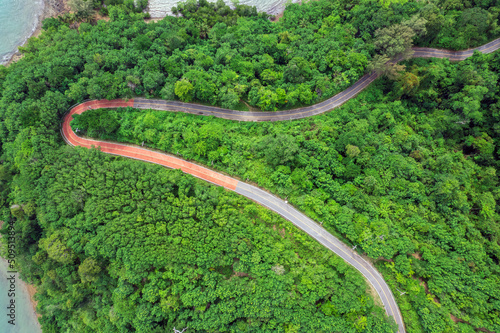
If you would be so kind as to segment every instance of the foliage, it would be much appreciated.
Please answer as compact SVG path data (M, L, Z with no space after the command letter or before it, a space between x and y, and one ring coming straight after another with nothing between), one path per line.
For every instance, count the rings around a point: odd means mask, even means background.
M292 326L319 332L359 332L359 318L364 318L363 328L375 332L394 332L394 325L366 293L367 286L362 276L342 260L277 215L232 192L202 182L179 172L154 165L107 156L96 150L62 147L43 159L44 168L30 186L23 189L24 198L37 206L36 217L18 218L14 225L19 233L23 232L21 225L28 223L40 225L39 236L23 246L22 258L32 269L23 271L27 278L37 283L40 320L44 332L76 331L81 332L158 332L172 331L173 327L189 327L186 332L205 331L283 331ZM325 313L321 308L326 303L335 310Z
M85 17L87 17L92 14L91 13L94 5L92 1L90 0L68 0L68 4L71 10Z
M159 167L104 156L97 151L66 147L59 134L60 119L70 106L87 99L147 97L178 98L227 107L240 107L243 102L267 111L315 103L348 87L375 64L387 64L388 54L405 53L412 44L460 49L476 46L498 35L498 7L494 1L434 1L325 0L289 5L279 22L270 22L267 15L237 3L235 11L222 3L190 2L176 6L178 16L145 24L144 1L94 1L94 8L109 16L109 22L69 15L43 21L44 32L19 49L25 57L7 68L0 66L0 220L16 222L19 267L25 278L37 284L43 327L46 332L121 332L125 331L158 332L188 326L193 331L242 331L387 332L394 328L365 292L365 285L358 273L277 216L237 196ZM499 272L498 147L500 107L498 88L499 57L478 55L457 65L445 60L412 60L383 70L398 79L394 82L384 79L335 112L299 121L275 123L239 123L178 113L126 110L87 111L71 125L88 135L147 145L192 159L255 183L281 196L375 260L396 295L409 332L466 332L476 329L499 331ZM396 288L408 293L400 297Z
M464 325L453 323L450 314L476 327L498 332L500 326L499 317L500 273L498 263L500 256L500 228L498 178L499 114L500 96L498 90L500 59L499 54L483 55L477 53L471 59L455 64L445 60L412 60L409 71L398 82L382 81L339 109L323 115L291 122L261 123L243 123L176 113L128 109L115 111L124 117L114 135L116 140L134 143L144 142L149 146L180 155L214 167L242 179L251 181L287 199L299 209L374 259L383 258L378 265L391 286L407 292L398 298L409 332L456 332ZM80 126L81 120L87 117L86 113L72 122L72 126ZM98 110L87 116L93 118L105 111Z
M44 26L47 30L43 36L21 50L26 54L34 54L50 45L52 54L59 54L62 65L44 66L29 85L34 94L42 94L45 88L41 84L56 66L71 69L71 73L64 73L68 85L60 88L75 103L88 98L113 98L138 95L193 101L235 108L242 100L253 106L266 110L310 104L328 98L346 88L363 75L373 50L356 35L357 31L347 22L341 22L339 15L344 11L329 0L324 0L304 6L291 5L281 22L272 23L266 14L256 12L254 8L238 4L233 11L221 1L214 3L203 1L182 3L173 9L183 17L168 17L158 22L144 23L142 14L127 11L123 5L108 7L110 22L99 21L96 25L81 23L77 31L67 27L73 18L62 19L58 22L51 19L45 21Z

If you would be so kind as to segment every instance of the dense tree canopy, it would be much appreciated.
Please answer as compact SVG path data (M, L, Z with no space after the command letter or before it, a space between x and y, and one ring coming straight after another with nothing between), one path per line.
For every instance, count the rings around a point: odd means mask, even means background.
M126 110L90 110L72 122L80 134L142 144L182 156L255 183L283 197L373 260L395 292L409 332L470 332L476 329L500 331L498 146L500 107L498 87L499 55L477 55L459 64L443 60L410 60L397 67L381 67L390 56L406 55L412 44L460 49L477 46L498 35L498 8L496 1L322 0L289 6L277 23L250 7L237 5L234 11L222 3L188 2L175 7L176 16L145 24L142 1L96 0L92 5L111 18L107 21L76 13L44 21L44 33L20 49L25 57L7 68L0 65L0 213L2 221L15 221L19 264L24 277L38 285L42 326L47 331L156 332L189 326L191 331L386 332L394 328L373 301L358 273L275 215L235 195L174 172L138 162L107 157L95 150L67 148L59 135L60 119L70 106L86 99L149 97L199 102L237 109L274 110L318 102L351 85L370 68L379 68L395 80L383 79L343 107L329 113L300 121L273 123L241 123L169 112Z
M39 311L44 332L163 332L189 326L188 332L205 331L261 332L266 331L293 332L299 330L357 332L363 331L382 332L394 331L394 325L367 292L367 284L357 271L280 217L238 195L204 183L190 176L158 166L106 156L97 150L77 149L62 147L56 154L44 157L44 169L31 188L24 188L24 207L15 224L19 233L28 233L21 242L25 277L38 284ZM36 214L28 213L27 205L36 206Z
M374 259L384 259L377 263L392 287L408 292L398 298L409 332L443 332L468 331L468 324L452 323L451 315L476 327L498 332L500 326L499 317L500 273L498 264L500 256L500 228L498 178L499 115L497 109L500 99L498 90L500 55L477 55L456 65L445 60L414 60L400 81L382 81L339 109L327 114L298 121L273 123L237 123L226 120L159 111L148 111L129 109L88 111L72 122L73 126L89 131L85 121L105 116L111 119L121 118L119 128L100 137L134 143L140 143L207 164L241 178L255 182L289 200L301 210ZM408 75L415 76L417 83L410 88L406 83Z

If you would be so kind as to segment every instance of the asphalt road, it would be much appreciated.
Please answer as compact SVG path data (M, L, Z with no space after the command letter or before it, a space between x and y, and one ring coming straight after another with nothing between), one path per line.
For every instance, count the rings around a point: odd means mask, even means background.
M71 128L70 123L74 114L80 114L90 109L103 108L115 108L136 105L136 101L115 100L111 101L103 100L98 101L94 100L85 102L74 107L66 114L62 122L61 131L62 136L69 145L89 148L99 147L102 152L153 163L175 169L180 169L184 172L211 183L236 192L276 212L304 231L320 243L334 252L362 273L377 292L383 304L388 315L394 318L399 328L399 332L405 332L401 314L390 289L376 269L348 247L315 222L279 198L251 185L201 166L164 153L154 151L138 146L89 139L76 135Z
M197 104L151 99L144 99L138 98L134 100L134 107L144 109L164 110L181 112L199 115L212 116L227 119L241 121L279 121L299 119L317 115L331 110L340 106L363 90L379 76L373 72L365 75L350 87L336 95L320 103L311 106L284 111L268 112L259 112L237 111L210 106L206 106ZM453 61L460 61L472 56L474 51L476 50L486 53L494 52L500 48L500 38L479 47L463 51L454 51L438 49L413 47L413 58L448 58Z
M377 74L372 72L364 76L351 87L329 99L315 105L286 111L268 112L254 112L236 111L214 107L173 101L138 99L126 101L122 100L106 101L90 101L74 106L64 118L61 128L61 133L65 141L70 145L88 147L99 146L102 151L107 153L159 164L170 168L179 169L194 176L240 194L276 212L310 235L320 243L334 252L362 273L375 289L380 297L388 315L393 317L398 325L400 333L405 333L403 320L393 294L381 275L373 266L315 222L282 200L256 187L201 166L164 153L154 152L141 147L88 139L79 137L72 131L69 124L73 114L80 114L91 108L112 108L130 106L137 108L173 111L209 116L241 121L279 121L305 118L326 112L338 107L355 96L377 78ZM500 48L500 38L477 48L463 51L454 51L414 47L414 57L425 57L448 58L453 61L463 60L471 56L475 50L485 53L490 53Z
M328 232L318 224L282 200L254 186L239 181L234 191L262 205L279 214L315 239L324 246L334 252L348 263L358 270L369 282L376 290L383 304L388 315L394 318L399 328L399 332L405 332L404 325L401 314L398 307L393 294L383 278L377 270L354 251Z

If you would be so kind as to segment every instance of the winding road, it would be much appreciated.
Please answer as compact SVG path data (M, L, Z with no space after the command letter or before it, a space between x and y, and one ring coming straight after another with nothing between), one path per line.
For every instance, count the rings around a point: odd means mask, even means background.
M88 139L77 136L70 127L70 122L74 114L80 114L90 109L103 108L132 107L142 109L150 109L182 112L241 121L278 121L298 119L308 117L326 112L338 107L355 96L377 78L377 73L368 73L357 82L346 90L323 102L310 106L291 110L274 112L254 112L236 111L214 107L173 101L151 100L139 98L131 100L101 100L87 101L72 108L64 117L61 128L62 137L69 145L89 148L99 146L102 152L158 164L170 168L179 169L196 177L240 194L272 210L291 222L356 268L365 277L378 293L388 315L393 317L397 324L400 333L404 333L405 329L402 317L393 294L381 275L373 266L315 222L284 201L273 195L256 187L201 166L164 153L157 152L135 146ZM436 58L448 58L454 61L464 60L472 55L475 50L485 53L490 53L500 48L500 38L477 48L461 51L454 51L414 47L414 57Z

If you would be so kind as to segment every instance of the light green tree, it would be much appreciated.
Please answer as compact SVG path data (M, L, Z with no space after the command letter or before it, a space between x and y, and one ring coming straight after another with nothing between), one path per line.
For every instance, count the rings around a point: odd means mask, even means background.
M179 97L179 99L185 102L189 102L192 100L193 96L193 92L194 88L193 84L186 79L182 79L182 80L176 82L175 85L175 95Z
M91 0L68 0L68 4L71 10L77 14L83 16L83 17L87 17L91 15L93 8L93 1Z
M78 273L81 279L82 283L91 282L96 281L98 277L97 276L97 275L101 270L96 260L88 256L78 268Z

